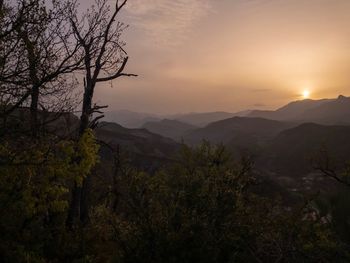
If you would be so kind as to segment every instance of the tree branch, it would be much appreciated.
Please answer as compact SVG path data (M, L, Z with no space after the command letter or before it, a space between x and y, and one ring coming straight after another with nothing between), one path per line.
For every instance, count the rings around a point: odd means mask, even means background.
M97 77L96 82L103 82L113 80L120 77L125 76L131 77L135 77L139 76L135 74L131 74L123 73L124 70L129 58L127 56L126 59L125 57L121 66L117 72L113 75L106 77L98 78Z

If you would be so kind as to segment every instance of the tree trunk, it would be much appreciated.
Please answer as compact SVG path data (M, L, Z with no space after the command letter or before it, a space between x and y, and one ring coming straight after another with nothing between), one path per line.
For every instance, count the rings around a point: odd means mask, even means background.
M89 92L86 91L84 95L83 105L82 114L80 119L80 123L79 136L82 136L86 130L87 129L89 128L90 118L91 113L92 97L92 93L91 91Z
M90 219L89 214L89 196L88 194L90 189L91 183L91 175L87 175L86 178L84 178L81 190L80 209L80 221L84 224L88 223Z
M33 137L37 137L39 131L38 118L38 111L39 93L39 88L35 87L33 87L31 92L31 96L30 115L30 122L31 132Z
M70 206L68 213L67 222L67 227L72 228L76 222L84 223L88 222L89 218L89 214L88 193L88 184L90 175L87 175L83 180L81 186L75 183L73 188ZM82 114L80 120L79 136L80 138L89 127L91 112L92 102L94 87L91 83L91 79L88 79L85 84L85 88L83 101Z
M66 223L67 227L71 229L75 224L77 219L81 218L80 217L80 213L81 193L81 187L75 182L73 187L71 200L70 202L70 206L68 211L68 215Z

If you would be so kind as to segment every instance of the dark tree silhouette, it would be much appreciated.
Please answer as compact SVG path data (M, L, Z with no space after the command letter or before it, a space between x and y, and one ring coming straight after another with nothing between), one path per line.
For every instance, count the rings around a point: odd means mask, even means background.
M128 0L117 1L112 12L107 0L97 0L91 10L83 15L82 19L78 19L74 8L70 14L71 25L76 38L83 49L84 65L84 92L79 134L83 135L86 129L95 127L98 121L102 116L98 116L92 119L93 113L100 113L100 110L106 106L93 105L93 101L94 91L98 83L111 81L124 76L135 76L137 75L124 73L128 60L127 54L123 47L126 44L121 40L121 36L126 27L124 23L117 21L117 16L126 4ZM88 206L86 198L86 191L88 178L84 178L82 185L76 184L73 190L71 205L69 214L67 224L71 226L78 219L84 222L88 219Z
M71 10L73 4L70 0L64 1L53 1L50 9L47 2L39 0L18 0L15 6L9 6L9 12L2 31L3 38L0 40L2 48L0 57L2 62L1 67L0 81L2 87L1 92L2 98L7 98L9 106L4 112L5 116L12 113L17 108L25 104L30 107L30 125L33 136L37 134L40 127L38 121L38 113L39 107L44 110L48 110L60 112L65 111L63 105L67 106L70 98L66 95L71 93L74 88L75 79L71 76L70 79L67 74L72 73L81 68L82 57L79 53L80 49L80 44L73 36L73 32L69 27L68 10ZM55 100L60 102L55 104Z

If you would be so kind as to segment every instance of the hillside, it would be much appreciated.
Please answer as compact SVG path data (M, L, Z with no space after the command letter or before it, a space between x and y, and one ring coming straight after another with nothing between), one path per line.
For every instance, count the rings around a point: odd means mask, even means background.
M235 113L223 112L218 112L196 113L192 113L180 115L176 115L168 118L173 119L190 124L196 126L203 127L213 122L214 122L230 118L237 116L238 117L243 117L249 113L250 112L248 109L247 111L243 111Z
M335 100L331 100L326 103L323 103L317 107L308 110L303 113L298 119L306 121L311 121L323 124L333 124L340 125L344 124L349 125L350 123L350 97L340 96Z
M341 95L336 99L308 100L298 101L290 103L285 106L280 108L275 111L253 111L246 116L249 117L258 117L270 119L274 120L287 121L291 121L301 123L308 122L312 122L320 124L333 125L350 125L350 98Z
M121 126L115 123L102 122L95 131L98 139L108 144L113 147L120 146L122 149L132 153L145 156L149 156L157 158L170 158L179 148L181 146L171 139L165 138L161 136L150 132L145 129L128 129Z
M105 112L104 114L105 116L103 120L107 122L112 122L117 123L127 128L139 128L147 122L152 121L157 121L161 119L161 117L152 114L135 112L127 110L116 110L118 111L113 111Z
M267 168L275 172L280 175L286 175L294 177L300 177L308 173L313 171L312 163L320 153L322 149L328 149L327 150L332 161L337 168L343 167L350 155L350 126L327 126L310 123L306 123L297 127L282 131L279 135L274 138L264 152L264 156L259 161L258 166L262 168Z
M192 125L175 120L164 119L164 120L157 122L155 121L146 123L141 127L153 133L161 135L165 137L171 138L178 141L187 133L197 128L197 127Z
M246 116L249 117L257 117L270 119L283 121L292 120L302 120L303 118L303 114L307 111L316 108L333 100L324 99L320 100L316 100L306 99L307 100L295 101L290 103L274 111L261 111L257 110L253 111Z
M195 126L202 127L208 125L209 123L233 117L238 116L242 117L246 115L251 112L248 110L235 113L223 112L216 112L194 113L189 113L172 115L160 114L159 115L139 112L135 112L127 110L117 110L115 111L109 111L104 113L105 116L103 120L107 122L114 122L128 128L140 128L144 125L149 122L158 122L165 119L168 120L173 120L188 124Z
M272 137L284 129L290 127L290 124L283 123L278 121L270 120L259 118L255 118L233 117L234 118L227 119L209 124L209 125L203 128L198 129L191 132L184 137L186 143L195 144L200 143L204 139L209 141L213 143L229 143L238 136L248 138L246 137L264 139Z

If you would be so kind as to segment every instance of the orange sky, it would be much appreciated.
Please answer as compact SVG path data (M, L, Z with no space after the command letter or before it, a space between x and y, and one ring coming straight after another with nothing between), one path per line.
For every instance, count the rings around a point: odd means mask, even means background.
M130 26L125 35L130 61L128 70L139 75L137 79L125 79L97 88L97 102L110 105L110 109L127 109L137 111L160 113L169 113L214 111L218 110L233 111L256 108L267 109L275 108L293 100L297 100L305 89L311 90L311 98L334 97L340 94L350 95L350 0L345 0L129 0L128 7L123 13L123 18Z

